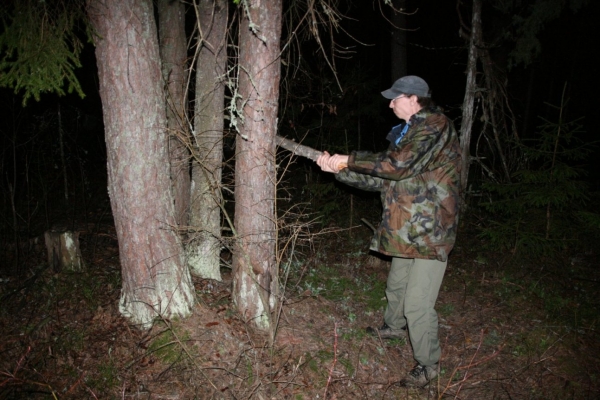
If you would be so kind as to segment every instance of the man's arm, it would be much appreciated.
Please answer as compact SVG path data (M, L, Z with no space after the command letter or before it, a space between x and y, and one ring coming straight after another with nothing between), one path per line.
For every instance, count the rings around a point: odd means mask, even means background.
M415 131L409 132L399 146L380 153L354 152L350 155L348 162L350 170L360 173L390 180L401 180L410 178L424 172L434 170L447 161L448 157L453 158L451 152L452 143L456 138L455 130L447 118L441 115L431 118L415 127Z
M331 156L326 150L316 161L324 172L331 172L335 174L336 180L349 185L363 190L372 191L380 191L383 186L383 179L376 177L350 171L346 166L347 166L349 155L338 155L338 154Z

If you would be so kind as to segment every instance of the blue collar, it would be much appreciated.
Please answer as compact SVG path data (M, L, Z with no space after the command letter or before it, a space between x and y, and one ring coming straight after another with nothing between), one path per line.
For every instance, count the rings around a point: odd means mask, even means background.
M400 125L394 126L386 138L388 140L394 145L398 145L407 132L410 127L410 123L401 123Z

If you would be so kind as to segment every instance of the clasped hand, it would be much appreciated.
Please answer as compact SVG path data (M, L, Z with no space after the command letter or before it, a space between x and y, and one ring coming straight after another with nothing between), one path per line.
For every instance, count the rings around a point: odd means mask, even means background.
M343 168L347 167L348 163L349 156L336 154L332 156L325 150L318 158L316 162L322 170L322 171L327 172L337 173Z

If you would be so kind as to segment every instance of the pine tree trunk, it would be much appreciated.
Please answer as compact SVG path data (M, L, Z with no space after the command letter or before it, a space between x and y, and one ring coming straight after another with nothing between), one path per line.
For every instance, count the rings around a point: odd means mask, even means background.
M270 311L275 307L278 285L278 266L276 262L276 238L275 185L276 181L275 160L275 137L277 121L280 68L279 61L282 5L281 0L249 0L243 14L240 37L239 106L243 106L243 119L236 145L235 227L238 240L234 254L233 297L239 311L245 319L252 322L260 329L268 329L271 325Z
M151 0L88 0L88 12L96 33L96 54L103 111L108 161L108 187L119 245L123 287L119 304L121 313L142 328L149 328L157 316L169 318L190 315L194 302L194 292L189 273L182 262L180 241L172 228L175 224L173 200L170 189L165 103L157 34Z
M186 117L187 97L185 93L187 48L185 29L185 6L181 1L159 0L158 5L160 50L161 54L163 78L167 88L166 106L169 137L169 153L176 219L178 226L183 227L188 225L189 216L190 182L189 163L190 155L185 143L189 142L189 131Z
M201 0L198 7L199 27L202 35L196 66L196 94L194 124L194 158L192 162L191 227L194 231L189 238L187 248L187 262L193 274L205 278L220 280L221 216L220 204L222 200L220 188L221 183L223 152L224 104L224 84L226 64L227 24L227 0Z
M472 129L474 114L474 102L477 89L476 74L477 76L477 62L478 54L477 41L480 36L481 22L481 0L473 0L473 7L472 24L467 65L467 77L465 95L463 103L462 112L461 133L460 137L462 154L463 154L461 172L461 186L463 189L463 193L467 194L467 188L470 163L472 162L470 147ZM463 206L467 203L463 202Z
M391 34L391 59L392 82L402 77L407 75L407 48L406 7L406 0L394 0L392 3L394 10L392 12L392 16L391 20L393 24Z

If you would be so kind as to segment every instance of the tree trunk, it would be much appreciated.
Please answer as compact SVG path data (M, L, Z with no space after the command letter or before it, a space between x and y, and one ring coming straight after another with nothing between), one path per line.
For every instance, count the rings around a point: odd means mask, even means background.
M477 84L476 80L478 51L477 46L477 40L480 36L479 31L481 28L481 0L473 0L472 28L469 43L469 48L467 66L467 77L465 95L462 110L461 133L460 137L462 154L461 185L463 189L463 193L467 194L467 189L469 169L471 161L470 145L474 113L474 101L477 89ZM463 202L463 205L467 202Z
M392 82L402 77L407 75L407 44L406 21L406 0L394 0L393 3L392 17L391 44L391 59Z
M221 193L220 188L222 171L224 112L224 83L227 58L226 50L227 38L227 0L201 0L197 11L200 35L198 45L198 55L196 65L196 94L194 124L194 157L192 163L191 220L191 235L187 247L187 262L193 274L205 278L221 280L220 267L221 227Z
M122 287L119 307L122 314L143 328L149 328L156 317L184 317L190 314L194 303L194 292L189 273L182 261L181 243L172 228L175 224L173 200L170 187L166 124L165 97L162 82L157 34L151 0L88 0L88 12L93 26L97 33L96 52L106 140L108 164L108 187L119 244L122 278Z
M190 191L190 180L189 165L190 155L186 145L189 141L189 132L186 115L187 99L185 88L186 78L186 71L187 47L185 31L185 6L181 1L165 0L158 0L159 37L163 78L167 88L166 106L167 118L167 127L169 134L169 151L170 167L175 209L176 221L179 227L188 226Z
M280 48L282 0L248 0L244 9L240 33L239 78L239 108L243 108L243 118L236 144L235 195L235 222L237 241L234 257L233 297L239 311L247 321L251 321L260 329L271 328L271 311L275 307L278 285L278 266L276 260L276 242L277 238L275 204L276 177L275 162L275 137L277 121L280 68L279 56Z

